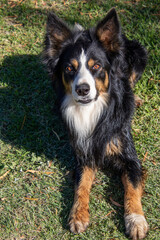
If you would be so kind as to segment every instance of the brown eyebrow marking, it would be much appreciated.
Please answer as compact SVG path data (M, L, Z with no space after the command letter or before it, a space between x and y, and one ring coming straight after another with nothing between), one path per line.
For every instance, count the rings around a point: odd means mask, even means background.
M71 63L76 70L77 70L79 65L77 60L76 59L72 59L71 62Z
M88 62L88 66L91 68L93 65L94 67L95 62L91 57Z

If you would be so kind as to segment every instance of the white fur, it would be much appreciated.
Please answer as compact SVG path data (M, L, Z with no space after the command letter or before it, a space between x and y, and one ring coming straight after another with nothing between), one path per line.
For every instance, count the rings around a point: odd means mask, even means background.
M72 96L73 95L67 95L64 100L61 108L63 117L72 131L73 129L77 134L79 139L83 140L88 137L93 131L103 111L103 107L106 105L106 101L103 97L99 96L97 100L90 103L86 105L82 105L75 102Z
M139 237L139 239L141 239L145 237L148 230L148 225L144 216L139 214L133 213L129 215L125 215L125 220L126 234L130 236L131 238L136 239L137 239L137 234Z
M73 30L76 30L83 31L84 29L80 24L76 23L74 26Z
M74 98L74 99L78 101L80 98L78 94L76 93L75 89L76 85L79 85L85 83L89 85L90 87L90 91L88 96L87 94L87 98L92 99L94 99L96 96L97 91L96 90L95 81L92 75L89 70L86 66L87 62L87 59L83 49L82 48L82 52L80 56L80 62L81 66L79 71L72 84L72 94Z

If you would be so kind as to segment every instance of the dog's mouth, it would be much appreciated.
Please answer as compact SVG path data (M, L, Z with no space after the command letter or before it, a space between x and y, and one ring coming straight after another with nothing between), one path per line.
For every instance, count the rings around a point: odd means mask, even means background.
M75 101L80 104L83 105L83 104L86 105L92 102L97 100L99 95L98 93L97 93L95 98L86 98L76 99Z
M83 100L77 100L78 103L83 104L87 104L93 101L91 100L93 99L87 99Z

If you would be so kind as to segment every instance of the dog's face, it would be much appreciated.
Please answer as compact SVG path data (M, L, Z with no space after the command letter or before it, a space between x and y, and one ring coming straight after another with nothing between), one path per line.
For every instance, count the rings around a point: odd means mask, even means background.
M65 51L62 57L61 63L62 73L62 81L65 88L65 92L68 94L71 94L75 102L79 104L88 104L96 100L100 94L106 93L108 86L108 76L107 69L109 69L109 63L106 58L105 54L100 48L96 55L95 49L98 49L98 46L94 43L92 43L87 46L87 48L83 48L82 44L73 46L71 51L70 46ZM68 56L65 59L64 56Z
M113 8L102 21L92 30L84 30L79 26L71 30L58 18L54 14L50 14L48 19L46 39L46 48L44 53L46 62L50 72L52 74L56 81L61 81L65 94L72 96L74 103L82 105L87 105L97 100L99 96L106 98L107 90L109 86L109 79L110 61L108 56L119 51L120 43L120 29L118 19L115 11Z

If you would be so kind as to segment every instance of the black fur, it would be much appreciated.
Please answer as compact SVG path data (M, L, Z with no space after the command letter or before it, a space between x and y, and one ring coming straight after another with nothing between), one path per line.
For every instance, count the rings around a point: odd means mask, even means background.
M54 83L54 87L58 98L59 108L60 108L66 94L64 85L62 79L62 73L69 59L80 54L80 50L82 47L90 57L98 59L105 71L107 71L109 78L109 85L107 90L108 96L108 100L107 107L104 106L103 113L99 119L93 132L88 138L83 140L84 142L81 146L77 140L78 137L74 128L72 129L67 126L72 144L76 157L78 169L86 165L94 168L98 166L111 166L121 174L126 173L134 186L142 180L142 169L141 164L137 156L131 133L131 122L134 111L134 97L131 84L129 80L134 72L136 76L134 82L135 83L138 81L142 74L146 65L147 59L146 50L135 40L131 41L127 39L125 35L122 34L119 22L115 11L113 8L106 17L94 28L88 30L70 29L58 18L53 13L49 15L48 19L44 53L43 57L49 73ZM106 145L112 141L116 141L116 138L120 140L122 146L121 151L113 156L106 155ZM69 83L70 79L74 80L74 72L72 72L66 81ZM103 80L102 72L98 77ZM88 141L88 148L84 147Z

